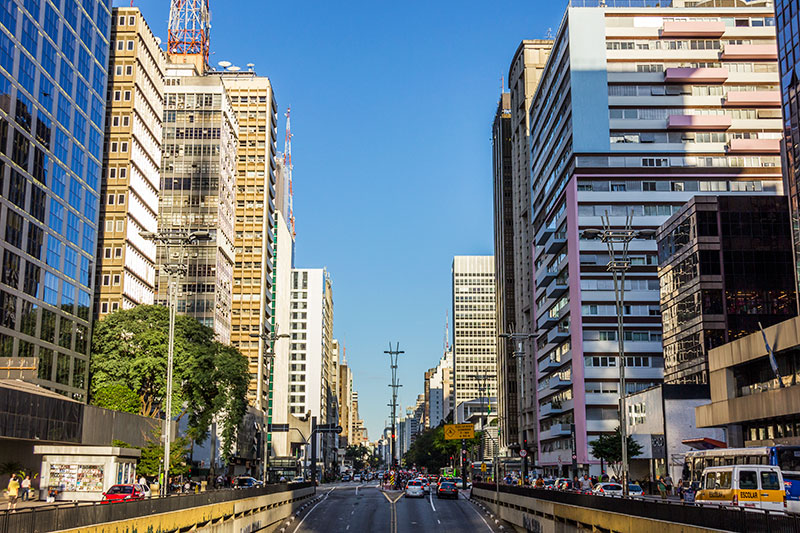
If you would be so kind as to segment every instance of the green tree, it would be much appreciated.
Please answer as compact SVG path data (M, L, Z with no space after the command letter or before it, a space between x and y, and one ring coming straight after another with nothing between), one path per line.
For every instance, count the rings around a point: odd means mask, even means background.
M417 435L414 442L404 456L404 461L407 467L415 466L427 468L428 472L438 472L440 468L450 465L450 457L457 461L461 458L461 440L445 440L444 435L444 425L436 428L428 429ZM481 436L480 432L476 432L475 437L466 441L467 447L479 445Z
M621 434L618 426L613 434L601 434L597 440L588 442L591 448L592 455L598 459L601 459L608 463L610 468L619 474L619 467L622 460L622 455ZM629 435L626 437L628 458L633 458L642 454L642 446Z
M161 417L166 403L166 374L168 343L169 314L167 307L143 305L112 313L96 324L92 341L92 357L90 363L90 400L92 404L114 408L122 406L131 407L131 394L123 395L119 387L125 387L139 398L139 414L152 417ZM237 430L246 410L246 395L249 378L247 361L236 348L215 342L213 330L191 317L180 315L176 318L174 352L173 411L171 417L187 417L187 437L201 443L207 438L212 419L217 421L222 427L222 459L228 462L234 446Z
M359 471L363 470L365 466L369 461L370 451L367 447L362 444L357 445L348 445L345 450L345 459L352 462L354 470Z
M92 404L103 408L136 414L140 414L142 410L142 403L140 397L129 387L121 383L111 383L96 391L92 400Z
M142 452L137 465L137 473L150 477L157 477L161 471L163 459L164 449L161 439L161 432L157 429L152 434L144 447L137 447L120 440L112 440L112 446L126 448L138 449ZM191 441L186 437L179 437L170 444L170 475L176 475L189 474L191 467L189 460L191 449Z

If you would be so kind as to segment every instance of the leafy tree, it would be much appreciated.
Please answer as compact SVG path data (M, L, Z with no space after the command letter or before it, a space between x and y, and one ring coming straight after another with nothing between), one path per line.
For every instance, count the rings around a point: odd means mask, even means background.
M622 460L622 455L621 434L618 426L613 434L601 434L597 440L588 442L591 448L592 455L607 462L612 470L619 474L619 466ZM629 435L626 436L628 459L641 455L642 451L642 446Z
M111 383L97 390L95 395L92 400L93 405L108 409L136 414L140 414L142 410L142 403L140 397L129 387L120 383Z
M144 447L137 447L120 440L113 440L111 446L138 449L142 451L137 467L137 473L149 477L157 477L162 469L164 447L162 443L160 430L155 430ZM188 474L191 469L189 458L191 450L191 441L186 437L179 437L170 444L170 475L176 475Z
M352 461L354 470L358 471L363 470L365 466L369 461L370 451L367 447L362 444L357 445L348 445L345 450L345 459Z
M139 400L138 414L153 417L162 417L166 403L166 374L168 343L169 313L167 307L142 305L128 310L121 310L109 315L97 323L94 330L90 366L90 401L94 404L113 408L122 406L131 407L132 397L121 392L120 387L128 388ZM180 418L187 415L187 437L197 442L203 442L207 437L213 419L222 427L222 459L227 462L232 452L238 427L246 410L246 395L249 378L247 361L236 348L215 342L213 330L191 317L180 315L176 318L174 352L173 411L170 416Z
M430 428L417 435L414 442L404 456L404 461L407 466L426 467L429 472L436 472L450 463L451 456L459 460L461 456L461 440L444 440L444 425L436 428ZM467 447L479 445L481 436L480 432L476 432L475 437L466 441Z

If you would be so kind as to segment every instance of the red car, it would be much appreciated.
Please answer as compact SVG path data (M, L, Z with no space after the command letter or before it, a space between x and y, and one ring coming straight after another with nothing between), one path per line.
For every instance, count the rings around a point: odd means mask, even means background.
M103 498L101 503L106 503L124 501L143 500L145 497L145 492L140 485L133 484L119 484L111 486L107 491L103 493Z

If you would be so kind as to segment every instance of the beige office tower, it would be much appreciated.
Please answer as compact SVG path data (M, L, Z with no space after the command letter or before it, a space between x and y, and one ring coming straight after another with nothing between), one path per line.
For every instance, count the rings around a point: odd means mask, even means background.
M339 406L339 424L342 428L342 432L339 436L340 449L346 448L346 446L356 444L353 432L354 428L353 409L353 378L352 371L346 361L343 350L342 362L338 365L339 375L337 389L338 402Z
M250 335L275 331L275 326L288 333L288 322L278 323L273 320L273 231L275 211L275 187L276 179L273 162L276 155L276 134L277 106L270 80L266 77L256 76L255 72L212 71L207 75L220 77L229 97L239 124L239 143L235 183L236 190L235 255L233 278L233 296L231 316L231 341L249 361L250 382L247 401L261 411L269 411L269 364L273 347L271 342Z
M162 190L159 207L159 233L172 234L199 231L208 231L210 239L183 247L158 245L158 264L184 264L187 268L186 274L180 278L177 288L177 311L194 317L202 323L213 328L219 341L226 344L230 343L234 256L235 181L239 125L223 82L218 76L199 76L192 64L168 64L167 68L162 171ZM166 306L168 299L168 275L163 267L158 274L157 302Z
M113 8L105 141L106 145L101 194L101 221L99 228L95 308L98 318L118 309L127 309L139 304L154 303L156 246L140 236L140 232L155 232L157 228L158 198L160 183L165 56L138 8Z
M453 323L454 341L453 345L454 359L455 410L463 402L484 397L497 397L497 351L495 306L496 302L495 285L494 256L454 256L452 272Z

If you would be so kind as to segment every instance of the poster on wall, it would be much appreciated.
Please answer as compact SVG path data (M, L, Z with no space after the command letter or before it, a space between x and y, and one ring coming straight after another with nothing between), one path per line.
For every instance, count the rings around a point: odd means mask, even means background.
M67 492L103 492L104 467L100 464L78 465L72 464L50 464L50 485L61 487L61 490Z

